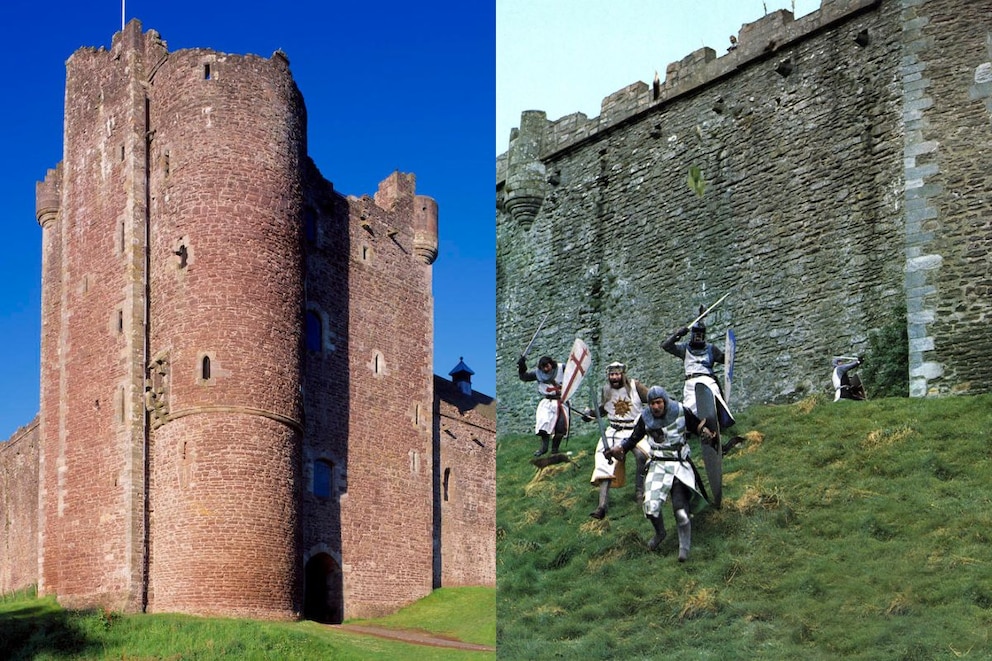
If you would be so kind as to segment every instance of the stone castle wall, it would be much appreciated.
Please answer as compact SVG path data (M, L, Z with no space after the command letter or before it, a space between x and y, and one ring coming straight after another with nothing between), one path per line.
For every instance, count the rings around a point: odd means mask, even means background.
M495 401L474 391L470 397L449 382L435 377L436 406L435 421L437 425L435 436L438 440L439 459L437 484L438 492L435 497L440 537L441 556L440 585L451 586L496 585L496 541L495 530L496 508L495 480L496 430ZM477 530L491 530L493 534L479 535Z
M3 530L0 541L0 594L5 594L37 584L38 550L38 491L39 479L38 470L39 446L38 425L36 420L28 425L17 430L7 442L0 445L0 510L3 514Z
M909 330L912 395L987 391L992 383L964 354L984 355L992 346L988 325L990 194L979 153L991 138L987 83L976 82L988 65L989 4L946 0L823 0L820 10L796 21L784 10L742 27L737 48L719 57L706 47L669 66L664 83L636 83L605 98L599 118L574 115L552 122L540 111L525 112L497 166L497 350L501 432L530 433L535 392L517 380L515 362L546 312L551 312L529 358L531 367L543 353L564 361L574 336L583 337L593 350L596 377L612 359L627 362L633 377L681 392L681 363L660 349L660 341L727 292L731 294L707 319L710 340L721 345L728 328L737 334L737 354L731 408L762 402L783 402L830 390L830 357L864 353L870 331L904 322ZM698 167L706 186L699 197L687 183L692 167ZM904 304L907 318L892 316Z

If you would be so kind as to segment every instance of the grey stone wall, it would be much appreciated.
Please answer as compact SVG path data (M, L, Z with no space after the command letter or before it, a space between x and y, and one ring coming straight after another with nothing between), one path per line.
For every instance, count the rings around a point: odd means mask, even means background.
M904 0L902 4L904 54L901 63L905 149L906 292L910 346L910 394L917 396L989 391L990 387L989 360L992 343L988 325L992 317L992 177L987 166L992 140L990 117L992 88L991 1L951 2Z
M989 315L989 186L982 156L989 146L992 67L987 42L990 3L959 0L824 0L819 11L797 20L783 10L741 27L738 48L719 57L706 47L669 66L664 83L634 83L604 99L600 118L576 114L551 122L539 111L526 112L497 165L497 348L500 433L532 431L534 386L517 381L515 362L546 312L551 312L528 359L531 366L542 353L564 360L574 337L582 337L592 349L597 383L610 360L625 361L633 377L682 393L681 362L660 350L660 341L726 292L731 294L707 319L710 340L722 345L725 332L732 327L738 339L732 409L760 402L786 402L830 390L830 357L864 353L869 332L892 323L909 323L913 395L988 391L991 379L977 368L974 357L988 355L992 339L984 321ZM698 167L706 184L701 197L686 184L690 167ZM908 318L892 318L900 305L907 305Z

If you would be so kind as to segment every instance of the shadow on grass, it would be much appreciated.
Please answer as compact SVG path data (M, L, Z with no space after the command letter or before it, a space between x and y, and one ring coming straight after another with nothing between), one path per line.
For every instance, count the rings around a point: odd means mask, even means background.
M94 641L90 641L75 623L71 614L63 611L54 611L41 605L36 606L32 605L0 612L0 631L4 632L0 638L0 659L12 661L33 659L40 655L59 656L90 656L103 647Z

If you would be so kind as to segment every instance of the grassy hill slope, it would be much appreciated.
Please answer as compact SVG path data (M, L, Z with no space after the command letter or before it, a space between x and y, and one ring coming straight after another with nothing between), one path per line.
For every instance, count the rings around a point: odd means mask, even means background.
M992 445L992 396L919 400L898 398L838 403L815 397L793 405L756 407L738 414L734 432L749 440L726 456L723 509L710 509L694 517L689 562L676 562L677 540L670 502L663 507L668 537L656 553L645 548L653 530L633 498L633 483L611 491L611 509L603 522L589 518L598 498L590 482L594 427L577 421L567 447L575 461L538 471L527 462L536 446L533 436L502 436L497 454L497 642L500 659L597 659L925 659L992 658ZM702 473L701 452L693 436L693 459ZM628 476L633 472L633 457L627 456Z

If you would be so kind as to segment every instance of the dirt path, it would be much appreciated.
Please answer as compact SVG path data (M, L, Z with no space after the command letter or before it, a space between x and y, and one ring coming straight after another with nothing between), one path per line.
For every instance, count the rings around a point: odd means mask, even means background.
M329 625L336 629L401 641L413 644L438 647L445 647L465 650L495 652L495 647L471 643L445 638L438 637L426 632L392 629L362 625L344 624L340 625Z

